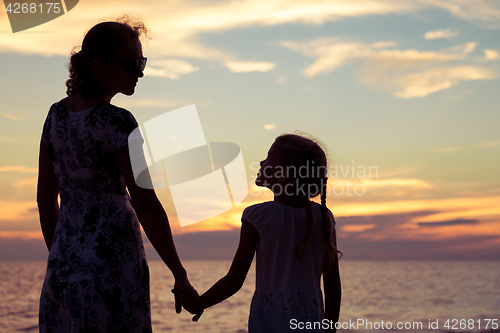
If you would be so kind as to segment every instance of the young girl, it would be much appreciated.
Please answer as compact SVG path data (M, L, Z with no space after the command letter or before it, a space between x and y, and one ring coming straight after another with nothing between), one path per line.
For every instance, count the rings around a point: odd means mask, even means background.
M285 134L276 138L265 160L261 162L261 168L255 181L256 185L269 188L274 193L274 201L265 202L248 207L243 211L240 243L228 273L200 297L192 300L181 292L174 289L174 293L188 312L195 314L230 297L241 288L256 252L257 252L256 273L256 289L251 304L249 322L249 333L258 332L294 332L298 329L305 329L309 332L334 332L340 309L341 289L338 262L339 252L336 248L336 239L333 216L326 206L327 160L324 152L318 144L311 140L302 136L291 134ZM320 277L323 275L325 295L325 308L320 287ZM321 194L321 205L309 200ZM197 321L198 315L192 319Z

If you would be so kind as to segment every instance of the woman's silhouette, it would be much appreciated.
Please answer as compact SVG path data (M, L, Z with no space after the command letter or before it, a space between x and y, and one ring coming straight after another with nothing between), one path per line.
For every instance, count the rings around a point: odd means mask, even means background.
M142 22L132 22L125 17L115 22L104 22L96 25L87 32L80 51L72 54L69 67L70 77L66 84L68 97L52 105L44 124L40 148L37 200L42 230L49 253L46 275L40 299L40 332L151 332L149 275L140 228L140 223L154 247L175 276L175 287L193 296L197 296L178 257L173 241L168 219L154 191L140 188L134 182L128 150L129 135L138 125L130 111L109 104L117 93L132 95L139 78L143 77L146 60L143 56L140 38L148 32ZM57 198L60 194L60 206Z

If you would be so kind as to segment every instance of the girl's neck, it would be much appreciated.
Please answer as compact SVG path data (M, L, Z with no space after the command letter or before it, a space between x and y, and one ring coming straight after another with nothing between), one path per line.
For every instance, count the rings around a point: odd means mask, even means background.
M274 197L274 201L275 201L284 205L292 207L299 208L306 207L306 202L303 197L295 196L290 196L285 194L277 195L275 193Z

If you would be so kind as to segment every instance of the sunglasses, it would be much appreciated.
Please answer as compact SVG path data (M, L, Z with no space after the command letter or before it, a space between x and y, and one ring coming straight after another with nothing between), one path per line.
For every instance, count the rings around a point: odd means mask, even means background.
M115 59L110 62L112 62L123 63L125 68L128 72L132 74L137 72L138 70L143 71L144 71L146 65L147 59L146 57L143 57L139 59L125 60L127 59Z

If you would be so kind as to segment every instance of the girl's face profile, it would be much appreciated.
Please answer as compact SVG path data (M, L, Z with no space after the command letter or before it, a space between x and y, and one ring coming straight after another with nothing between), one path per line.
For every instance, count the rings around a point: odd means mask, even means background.
M280 156L280 152L278 147L275 142L268 151L268 155L266 159L260 162L260 166L261 166L256 179L255 182L256 185L266 187L271 189L271 186L275 184L281 184L285 179L283 175L283 168L281 164Z

